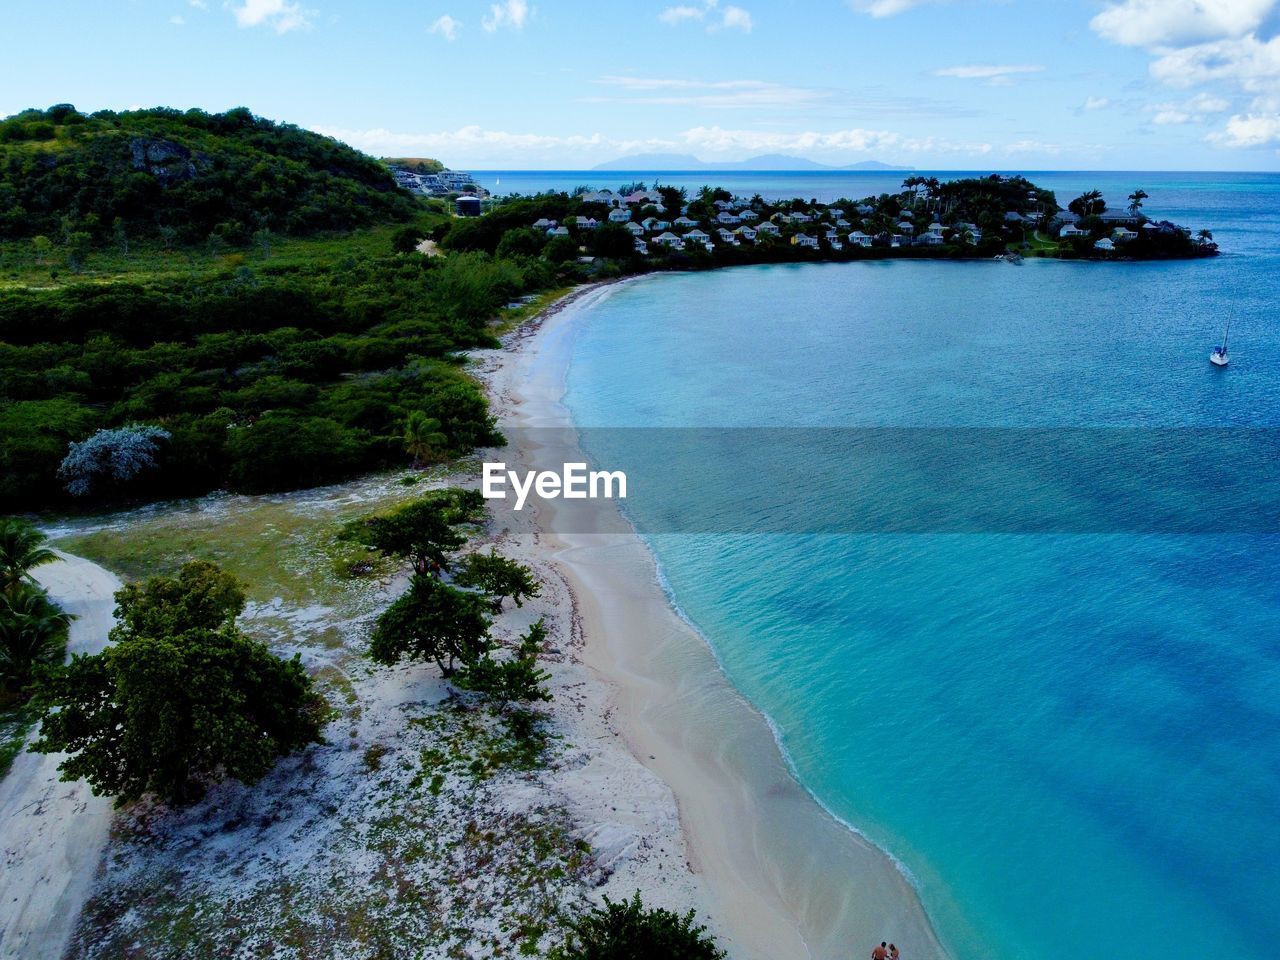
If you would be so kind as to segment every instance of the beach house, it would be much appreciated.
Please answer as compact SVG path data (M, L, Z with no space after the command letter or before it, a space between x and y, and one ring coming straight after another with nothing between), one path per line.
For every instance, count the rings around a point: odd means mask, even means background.
M698 226L698 222L686 216L679 216L674 222L674 228L681 230L690 230Z
M733 231L734 235L740 239L750 242L755 242L757 231L751 227L744 225Z
M629 221L631 217L631 212L624 207L619 207L611 210L608 215L608 221L615 223L625 223Z
M1101 251L1112 251L1115 249L1113 241L1109 238L1102 238L1095 243L1094 248Z
M792 237L791 242L793 245L804 248L817 250L819 246L818 238L807 235L803 233L799 233Z
M760 224L756 229L758 234L764 234L772 236L778 236L781 232L780 228L774 223L766 221Z
M848 240L851 246L864 247L870 247L872 242L872 238L861 230L857 230L848 234Z

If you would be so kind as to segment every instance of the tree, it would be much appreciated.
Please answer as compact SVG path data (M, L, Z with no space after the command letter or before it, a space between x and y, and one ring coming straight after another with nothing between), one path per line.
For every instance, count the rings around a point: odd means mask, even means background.
M387 554L408 558L417 574L430 574L449 568L450 554L458 550L466 541L465 535L457 527L478 522L483 516L483 498L479 491L452 488L433 492L418 500L399 506L385 513L363 518L354 522L348 529L358 540Z
M166 636L192 629L219 630L231 626L243 610L246 600L244 589L239 580L209 560L192 560L183 565L176 577L155 576L143 583L128 583L115 595L117 625L111 630L111 639L118 643L141 637Z
M112 241L122 256L128 257L130 248L128 231L124 222L119 216L113 219L112 228Z
M435 661L446 678L454 675L455 661L472 664L487 654L490 647L488 632L490 622L486 614L488 604L483 597L446 584L434 577L415 572L405 594L392 603L379 617L370 642L370 656L378 663L393 665L403 659Z
M1197 235L1200 240L1207 242L1213 240L1213 235L1211 231L1207 229L1201 229Z
M608 222L600 225L591 235L589 245L593 253L597 256L614 259L624 259L635 255L635 240L630 231L620 224Z
M173 803L188 803L202 796L205 784L230 777L251 784L271 770L278 758L319 740L328 706L314 689L297 655L287 662L273 655L265 646L230 626L217 630L199 628L168 636L138 636L92 656L76 655L68 665L50 668L38 687L43 709L41 735L32 748L35 752L71 754L59 766L63 780L87 779L96 794L115 795L117 807L151 794Z
M32 682L34 668L39 665L55 664L62 659L69 624L72 617L59 609L42 589L26 582L20 582L12 589L0 595L0 691L9 696L22 695Z
M540 596L541 588L529 567L499 555L491 549L488 554L470 554L461 561L459 570L453 579L458 585L480 590L491 598L494 612L500 611L504 599L508 597L513 599L517 607L522 607L524 599Z
M92 235L86 231L73 231L67 235L65 240L67 266L74 272L80 272L86 263L92 244Z
M70 444L69 451L57 471L68 492L75 496L86 496L104 487L117 487L126 484L156 467L161 443L170 439L169 432L159 427L142 424L133 424L123 427L99 430L86 440Z
M421 411L412 411L406 421L404 440L406 450L413 458L415 465L422 465L440 459L447 446L447 437L441 432L439 420L429 417Z
M1068 208L1071 212L1082 218L1099 215L1105 208L1105 203L1101 191L1093 190L1084 193L1069 203Z
M25 582L31 579L30 571L36 567L57 561L57 555L45 546L48 538L31 524L17 518L4 518L0 523L0 592L11 595Z
M539 255L546 243L546 237L544 233L531 227L524 227L507 231L499 242L496 249L496 255L501 258L512 259L519 257L535 257Z
M42 235L38 235L32 238L33 253L37 264L42 265L47 261L52 249L52 243L47 236Z
M725 954L708 934L705 926L695 924L693 910L682 916L666 909L645 909L638 890L630 901L615 902L606 897L604 904L581 916L571 923L565 945L551 949L550 960L649 960L656 957L665 960L721 960Z
M569 262L579 255L579 244L570 237L561 235L550 238L543 250L543 256L554 265Z
M406 226L396 231L392 237L392 250L397 253L410 253L415 252L420 241L420 230L413 226Z
M1131 216L1136 217L1143 202L1149 195L1143 190L1139 188L1129 195L1129 204L1128 209Z
M185 565L176 578L160 577L117 591L119 625L111 632L115 644L96 656L75 655L70 664L46 668L37 686L43 714L40 739L31 748L38 752L71 754L60 766L63 779L86 778L98 794L115 794L119 806L150 793L177 804L199 798L206 784L230 777L249 784L267 774L278 758L319 740L328 705L314 690L298 656L286 662L238 630L234 620L245 604L241 584L213 564L197 560Z
M462 688L472 690L504 706L513 702L549 701L553 698L544 685L551 676L536 665L547 635L544 619L539 618L522 637L514 656L500 662L488 654L465 666L455 675L455 682Z

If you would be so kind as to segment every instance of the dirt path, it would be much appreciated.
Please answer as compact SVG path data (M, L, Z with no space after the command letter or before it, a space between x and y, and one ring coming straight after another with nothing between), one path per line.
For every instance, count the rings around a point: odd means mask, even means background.
M81 906L87 896L105 846L111 820L111 798L93 796L85 782L65 783L59 780L57 767L63 756L22 753L17 757L0 787L0 959L57 960L63 956ZM68 654L99 652L105 645L113 621L114 593L122 585L114 575L87 560L60 553L62 561L37 569L37 578L64 610L76 616L69 630Z

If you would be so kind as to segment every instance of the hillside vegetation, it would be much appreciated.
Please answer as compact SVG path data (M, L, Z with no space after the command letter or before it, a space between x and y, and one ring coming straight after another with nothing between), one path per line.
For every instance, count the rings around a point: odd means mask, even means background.
M0 123L0 511L199 494L216 488L263 491L298 488L344 479L365 471L448 459L496 439L485 400L455 354L494 341L488 327L510 301L553 284L550 266L471 253L427 259L413 250L417 240L451 221L445 204L415 198L396 187L384 164L330 139L238 110L220 114L162 109L84 116L68 106L25 111Z
M87 115L64 103L44 110L27 110L0 122L0 238L48 237L56 242L82 232L95 242L158 238L169 244L204 242L211 234L232 245L246 242L259 230L303 236L323 230L344 230L388 220L407 220L416 211L413 199L397 187L384 164L334 140L293 126L261 119L242 107L221 114L160 108L122 112L103 111Z

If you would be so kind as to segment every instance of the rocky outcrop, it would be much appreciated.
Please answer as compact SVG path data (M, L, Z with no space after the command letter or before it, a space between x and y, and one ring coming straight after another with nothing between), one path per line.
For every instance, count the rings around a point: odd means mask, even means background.
M189 148L167 139L135 137L129 140L132 167L136 170L148 172L164 183L193 179L198 173L198 159Z

